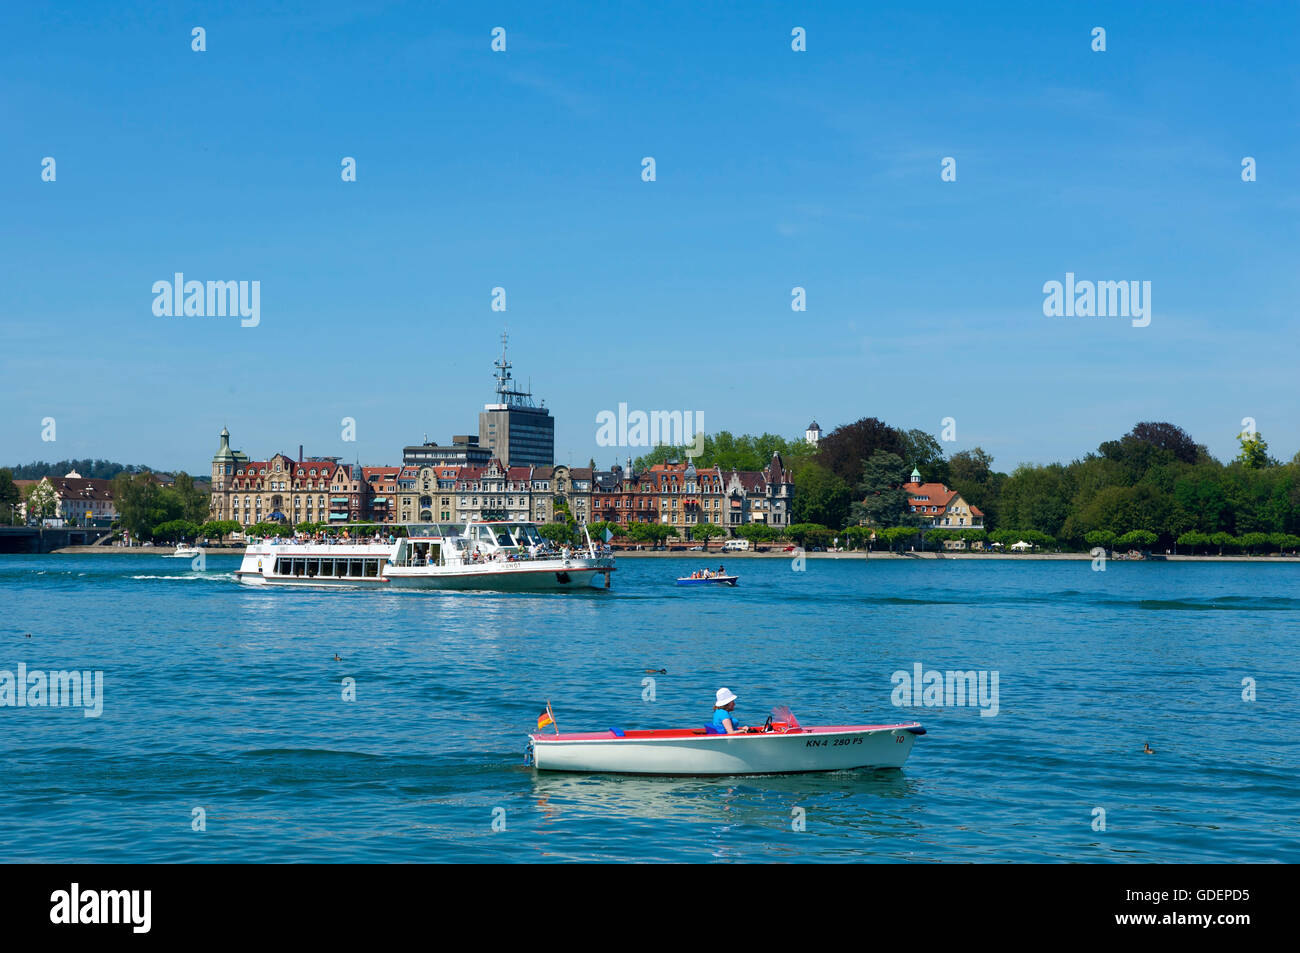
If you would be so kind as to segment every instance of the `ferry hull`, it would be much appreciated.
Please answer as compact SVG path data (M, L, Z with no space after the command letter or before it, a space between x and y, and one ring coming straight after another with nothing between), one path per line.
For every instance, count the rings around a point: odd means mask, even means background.
M476 590L511 592L561 591L606 586L606 569L584 569L571 568L558 570L546 569L540 570L467 572L444 576L389 576L387 582L388 588L405 589Z
M917 723L883 726L852 726L809 728L787 732L722 735L692 734L688 732L629 732L622 739L611 732L573 735L530 735L533 757L537 770L595 773L661 775L727 775L770 774L874 768L901 768L911 752L916 736L925 730Z
M480 590L506 592L556 592L609 586L615 564L613 556L598 552L589 539L587 548L556 547L543 541L532 523L524 521L471 522L464 524L413 524L409 535L401 538L316 541L261 541L247 547L236 578L247 585L328 589Z
M560 563L543 567L532 564L490 564L460 568L454 571L403 570L399 567L389 567L384 574L372 577L356 576L286 576L267 571L274 563L268 556L260 560L265 569L257 568L259 560L253 557L235 575L242 584L257 586L332 589L473 590L508 592L555 592L609 587L609 576L615 567L596 561L572 561L566 566Z

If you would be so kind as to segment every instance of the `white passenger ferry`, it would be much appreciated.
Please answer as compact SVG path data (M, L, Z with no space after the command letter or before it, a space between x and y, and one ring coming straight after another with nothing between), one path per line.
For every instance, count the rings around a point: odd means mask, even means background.
M599 550L587 534L585 547L556 546L540 536L534 523L523 521L474 521L463 524L414 524L407 526L407 536L393 540L373 537L330 542L271 538L249 542L237 577L241 583L253 585L341 588L477 589L503 591L558 591L600 586L609 588L615 560L608 552Z

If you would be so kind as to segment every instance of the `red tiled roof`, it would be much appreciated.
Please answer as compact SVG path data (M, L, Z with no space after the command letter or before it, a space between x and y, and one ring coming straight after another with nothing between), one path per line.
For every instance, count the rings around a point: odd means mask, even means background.
M908 482L901 487L909 494L909 505L920 507L939 507L935 512L944 512L953 499L959 496L957 492L940 483L916 483ZM971 514L982 518L984 515L976 506L969 506Z

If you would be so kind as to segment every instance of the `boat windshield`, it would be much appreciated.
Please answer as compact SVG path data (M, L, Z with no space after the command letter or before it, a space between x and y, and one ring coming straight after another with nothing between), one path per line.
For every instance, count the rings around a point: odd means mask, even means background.
M772 709L771 716L774 722L785 722L790 728L795 728L799 727L799 723L787 705L778 705Z
M508 528L516 546L525 547L531 544L540 545L543 540L533 524L510 524Z

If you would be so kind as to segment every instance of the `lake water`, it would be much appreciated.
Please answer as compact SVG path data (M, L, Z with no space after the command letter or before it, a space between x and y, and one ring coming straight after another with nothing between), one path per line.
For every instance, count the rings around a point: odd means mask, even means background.
M731 559L739 587L675 588L672 579L702 565L698 559L622 558L611 591L546 596L246 589L232 579L238 557L211 557L203 574L184 561L147 556L0 556L0 669L103 671L103 715L91 719L75 708L0 707L0 837L8 861L924 861L1300 861L1296 752L1300 734L1300 565L1114 563L1095 573L1088 562L809 560L801 573L784 559ZM562 731L695 725L710 718L715 689L725 684L740 696L737 714L754 724L785 702L805 725L921 721L927 728L902 771L712 779L671 779L538 775L524 764L525 737L549 698ZM892 673L924 669L998 672L998 708L894 706ZM343 701L344 678L355 679L356 701ZM1243 679L1255 679L1256 700L1243 700Z

